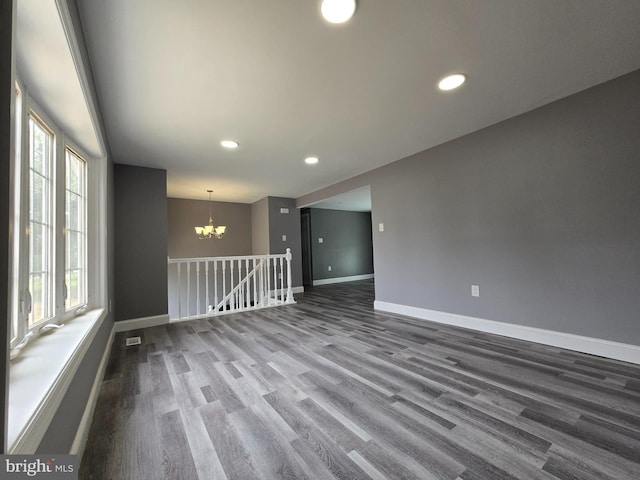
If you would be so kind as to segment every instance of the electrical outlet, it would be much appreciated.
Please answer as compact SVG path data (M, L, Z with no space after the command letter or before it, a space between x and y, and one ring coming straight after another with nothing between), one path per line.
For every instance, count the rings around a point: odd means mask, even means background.
M471 295L474 297L479 297L479 286L477 285L472 285L471 288Z
M282 241L287 241L287 235L282 235Z
M384 232L384 225L383 223L379 223L379 232Z
M280 208L280 213L283 214L289 214L289 209L287 208Z
M318 238L318 243L322 244L323 242L323 238L321 237Z
M332 267L330 266L328 266L328 271L332 271Z

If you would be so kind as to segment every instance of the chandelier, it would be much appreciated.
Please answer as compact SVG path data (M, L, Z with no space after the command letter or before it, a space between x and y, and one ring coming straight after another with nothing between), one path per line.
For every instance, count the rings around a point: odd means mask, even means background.
M226 230L226 226L213 226L212 210L211 195L213 191L211 190L206 190L209 194L209 220L208 225L204 226L198 226L194 227L197 235L199 239L210 239L212 238L221 239L224 234Z

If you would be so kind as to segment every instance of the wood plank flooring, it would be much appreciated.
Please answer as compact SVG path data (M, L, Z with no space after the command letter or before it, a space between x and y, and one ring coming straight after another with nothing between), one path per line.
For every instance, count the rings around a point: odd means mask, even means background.
M80 469L80 479L213 479L217 480L330 479L503 480L514 479L607 480L640 479L640 370L638 366L530 343L373 311L373 281L317 287L297 297L294 305L117 334ZM143 344L125 348L125 336L141 335Z

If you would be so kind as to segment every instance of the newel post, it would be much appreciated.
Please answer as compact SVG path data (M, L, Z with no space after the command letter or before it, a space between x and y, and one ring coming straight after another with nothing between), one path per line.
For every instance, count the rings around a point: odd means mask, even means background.
M292 256L290 248L287 248L286 251L286 256L285 256L287 264L287 292L286 303L292 303L294 302L293 298L293 294L291 284L291 262Z

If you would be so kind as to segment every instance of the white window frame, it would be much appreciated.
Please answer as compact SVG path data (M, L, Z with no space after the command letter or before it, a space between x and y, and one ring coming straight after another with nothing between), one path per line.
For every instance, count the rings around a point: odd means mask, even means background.
M25 322L21 317L23 308L20 301L21 293L19 288L20 270L23 265L19 260L22 252L18 239L21 230L20 225L20 214L19 210L21 203L19 196L22 190L14 187L10 193L10 209L12 238L10 238L12 255L9 255L9 269L11 277L10 305L14 307L10 309L9 319L10 341L10 348L14 348L24 337L24 326ZM23 120L26 103L25 89L17 79L14 88L13 100L14 104L14 121L13 126L10 171L11 185L21 184L21 170L24 139L23 130Z
M81 265L84 287L83 298L81 302L77 304L66 306L69 299L69 286L66 281L67 268L66 263L66 257L68 237L68 226L66 223L66 214L64 224L65 240L64 250L65 252L64 277L64 293L63 297L65 308L65 316L74 315L79 311L88 307L89 290L88 253L88 207L89 201L88 194L89 190L88 186L88 168L89 164L87 155L81 152L83 151L67 139L64 146L65 175L64 184L65 205L66 207L66 195L68 191L66 183L66 163L67 155L71 154L82 162L83 178L82 192L80 194L83 201L82 208L82 227L79 231L81 235L82 251Z
M48 149L48 158L42 159L49 164L45 167L46 195L44 201L47 205L45 216L42 220L42 224L46 229L43 239L45 253L42 260L44 270L47 280L43 288L45 292L43 308L45 312L43 318L27 322L27 332L35 332L44 326L56 320L57 313L57 290L58 270L57 259L59 251L58 233L59 215L59 205L57 191L60 177L59 173L58 144L60 140L56 131L50 127L51 123L34 109L29 109L26 118L26 128L25 132L27 148L21 158L24 182L19 187L25 190L21 195L22 203L20 207L24 223L22 231L24 231L25 251L29 260L33 254L32 249L32 237L31 218L27 212L33 210L31 203L31 181L34 174L31 170L32 140L32 121L49 136L51 143ZM33 312L34 294L31 290L31 267L27 261L27 276L22 284L26 288L28 309L27 319Z
M14 171L15 181L13 220L15 227L12 258L13 286L12 296L18 308L13 308L12 319L16 334L11 340L12 358L17 356L25 344L51 327L43 328L51 324L61 324L89 309L105 305L105 285L100 270L104 263L104 242L96 236L105 220L104 181L100 179L100 169L92 167L92 163L104 163L93 159L70 139L29 94L28 90L17 79L16 88L20 91L21 111L20 125L15 125L17 142ZM30 151L30 131L29 122L32 117L53 134L52 197L53 258L52 279L53 309L49 317L30 325L28 321L30 299L29 286L29 245ZM65 294L65 258L66 240L65 197L66 193L65 168L67 149L85 161L85 237L86 302L66 309ZM90 258L98 258L91 263Z

